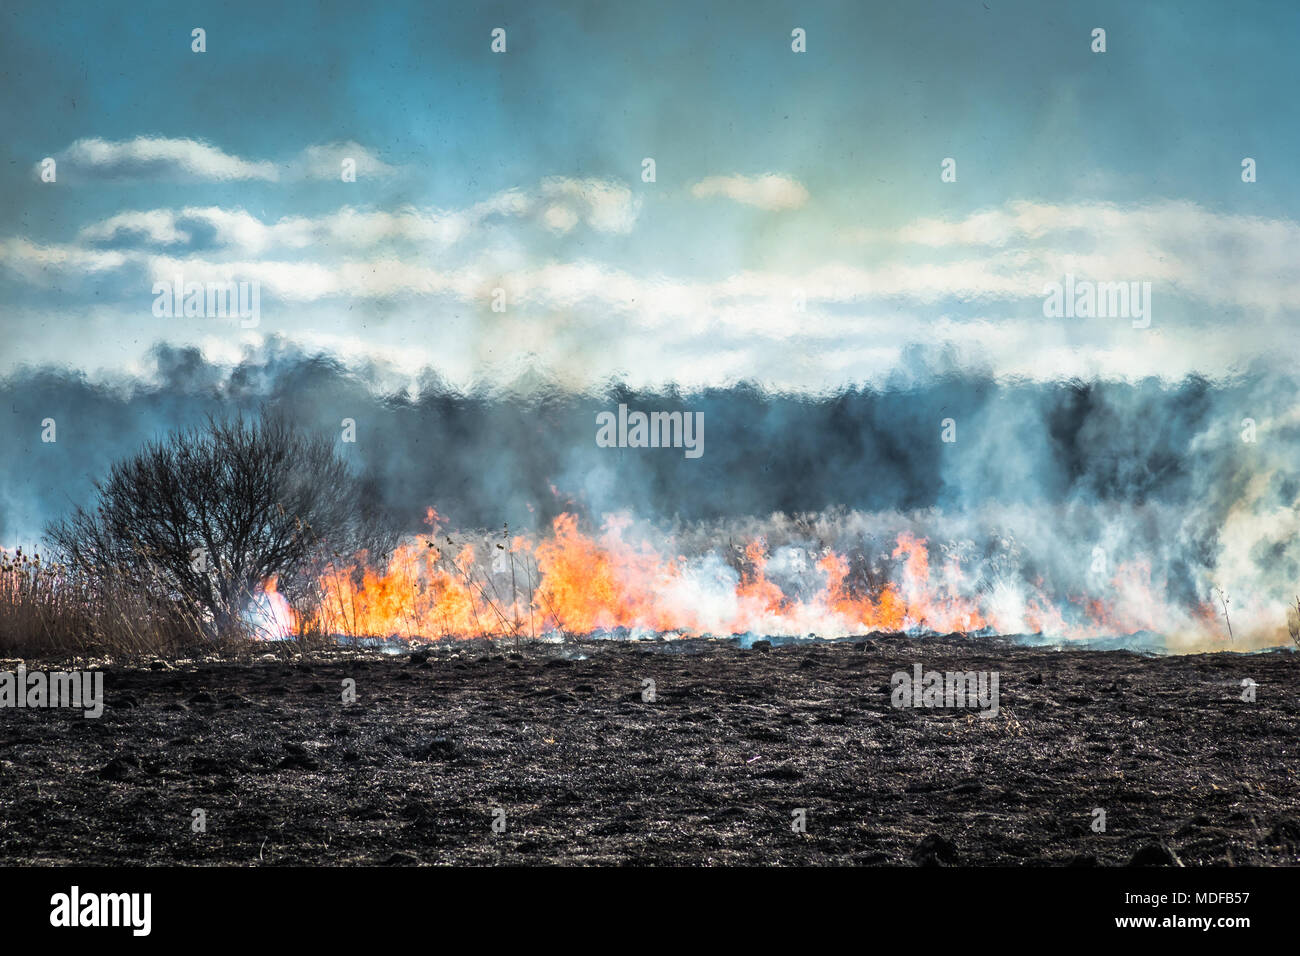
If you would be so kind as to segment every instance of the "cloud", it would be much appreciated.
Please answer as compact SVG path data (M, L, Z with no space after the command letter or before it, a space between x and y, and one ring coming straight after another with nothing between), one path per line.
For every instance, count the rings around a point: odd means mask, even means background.
M802 207L808 200L809 194L806 188L794 179L776 174L768 174L749 177L741 175L707 177L691 186L692 195L699 199L722 197L770 211L783 211Z
M80 243L232 249L240 253L258 255L273 249L302 249L315 246L369 247L388 242L453 242L462 237L468 225L466 215L429 213L411 209L388 212L363 212L347 206L322 217L290 216L268 223L243 210L213 206L123 212L83 228L77 236Z
M580 299L603 302L610 309L640 313L648 322L732 315L790 315L790 301L799 295L811 306L847 306L888 299L919 307L951 302L971 305L1020 301L1013 314L1038 313L1022 303L1043 298L1044 286L1068 273L1097 281L1151 281L1157 297L1272 314L1291 313L1300 299L1300 266L1289 253L1300 241L1300 223L1217 213L1186 202L1165 202L1132 207L1020 203L954 220L921 219L877 236L890 243L884 255L863 264L835 262L804 272L745 270L703 279L640 275L596 262L547 262L535 252L519 257L477 246L470 268L543 308ZM320 217L286 217L269 224L245 211L206 207L121 213L83 229L76 243L59 247L12 239L0 247L0 265L35 283L49 282L61 271L112 269L130 260L102 253L143 243L178 259L183 251L216 265L224 252L248 265L279 269L279 251L310 250L315 262L295 264L338 273L329 283L310 282L293 297L312 298L312 289L367 298L443 289L448 263L433 271L426 266L428 249L459 243L496 218L528 221L561 235L579 226L620 234L634 227L640 202L625 185L603 181L550 178L531 190L508 190L461 210L360 211L349 206ZM378 279L349 280L370 268Z
M0 267L34 285L41 286L50 284L66 276L78 276L88 273L102 273L119 269L128 264L132 257L120 252L91 250L64 244L43 245L21 238L0 239Z
M157 209L123 212L83 228L78 235L79 242L92 245L122 242L161 245L187 244L193 239L192 233L182 228L180 220L201 217L204 211L188 209L178 213L172 210Z
M128 141L112 142L97 138L79 139L55 156L61 176L70 169L75 179L146 179L169 178L210 181L260 180L274 183L280 176L274 163L249 161L198 140L178 138L137 137ZM39 163L35 169L39 176Z
M479 274L471 270L444 271L391 257L326 265L318 262L257 260L245 261L215 261L192 258L181 259L161 256L148 259L147 266L153 282L165 282L180 274L186 283L221 283L255 281L271 293L288 301L309 302L339 297L366 299L385 299L411 295L453 295L465 301L488 293Z
M643 276L595 262L545 262L535 255L507 260L481 247L469 270L516 290L520 298L544 308L585 300L644 317L650 323L679 318L698 323L705 317L791 316L790 301L798 295L812 307L848 306L889 299L919 307L951 302L973 305L1042 299L1045 284L1069 274L1098 281L1151 281L1158 297L1273 314L1291 311L1300 299L1300 267L1287 252L1300 242L1300 225L1291 221L1218 214L1189 203L1163 203L1127 208L1105 205L1063 206L1017 203L957 220L919 220L881 236L890 242L889 254L863 265L832 262L804 273L744 270L708 279ZM76 269L101 271L126 264L130 257L106 257L100 245L146 243L176 259L185 251L215 266L225 251L250 266L311 268L336 274L327 282L306 282L292 297L351 295L367 298L446 290L447 263L429 270L423 247L458 243L495 218L530 220L555 233L566 234L581 223L606 232L623 232L633 227L640 202L625 185L603 181L551 178L532 190L507 190L462 210L359 211L348 206L322 217L287 217L268 224L245 211L208 207L121 213L83 229L76 244L58 246L11 240L0 246L0 265L39 285ZM309 250L314 263L280 263L274 250ZM894 254L899 244L935 250Z
M78 235L78 243L95 246L158 246L194 249L225 248L242 255L259 255L274 249L297 250L324 246L336 249L367 249L387 244L448 246L467 240L489 223L498 220L536 221L554 234L567 234L581 224L599 232L625 234L634 228L642 203L627 186L610 180L546 178L534 190L508 189L462 209L447 210L407 207L389 211L363 211L350 206L316 217L289 216L267 223L241 208L203 207L126 211L82 228Z
M921 219L867 236L883 245L807 269L718 267L712 274L664 274L594 257L568 258L548 254L547 233L563 236L583 227L617 234L634 227L641 202L630 187L609 181L552 177L529 188L504 190L461 209L338 210L322 215L265 222L245 210L208 207L123 212L85 227L72 244L40 244L23 238L0 240L0 274L66 296L89 289L74 280L91 275L96 302L139 303L156 281L260 282L267 315L276 299L292 306L277 312L277 327L292 337L324 330L364 351L368 344L445 361L460 348L464 372L527 354L546 367L610 375L634 369L654 381L752 376L811 388L888 377L905 355L921 352L1028 379L1175 377L1195 372L1219 377L1271 356L1294 319L1300 297L1300 265L1286 253L1300 242L1300 224L1290 220L1219 214L1190 203L1161 202L1137 205L1016 203L952 219ZM1143 332L1124 319L1044 320L1044 286L1068 273L1097 281L1151 281L1154 322ZM502 223L532 228L521 240L488 228ZM488 306L497 288L506 292L507 312L494 314ZM358 317L384 314L383 332ZM394 316L411 315L402 338ZM429 315L438 316L439 335L427 331ZM166 329L169 337L191 334L177 326Z
M860 242L929 247L946 255L963 254L1007 274L1042 277L1042 282L1055 281L1067 272L1101 281L1144 280L1163 285L1163 292L1181 294L1215 307L1231 307L1275 313L1294 309L1300 300L1300 267L1291 251L1300 243L1300 224L1292 220L1220 213L1186 200L1164 200L1127 206L1110 203L1059 204L1017 201L959 219L919 219L894 230L859 230L847 238Z
M358 179L389 177L401 170L382 161L369 149L353 141L308 146L296 157L284 164L244 159L200 140L142 136L129 140L113 142L98 138L79 139L55 156L60 176L71 173L71 180L165 180L220 182L249 181L278 182L288 180L337 180L341 177L343 159L353 159ZM40 174L38 163L33 172Z
M398 172L397 167L386 164L363 146L353 141L309 146L302 153L294 171L305 179L340 180L343 160L350 159L355 162L355 171L358 179L375 178L391 176Z
M558 232L567 232L580 220L598 232L625 234L631 232L635 225L641 208L641 199L633 194L630 188L620 182L588 178L549 177L541 181L540 197L547 205L544 215L547 226Z

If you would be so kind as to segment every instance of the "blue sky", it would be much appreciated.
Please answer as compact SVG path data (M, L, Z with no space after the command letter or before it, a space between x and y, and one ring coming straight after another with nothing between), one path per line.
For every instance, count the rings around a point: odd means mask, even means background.
M398 378L430 365L460 384L509 381L533 369L577 386L619 378L642 383L719 384L749 378L796 389L885 380L910 358L1038 378L1230 375L1267 360L1295 323L1297 208L1300 120L1292 39L1300 33L1300 7L1287 3L970 3L131 3L8 3L0 18L4 137L0 149L0 318L7 341L0 374L24 362L146 375L154 342L195 345L217 361L281 340L389 366ZM1042 317L1042 286L1068 271L1100 281L1152 281L1156 321L1140 334L1114 319L1056 324ZM258 280L264 293L257 329L214 318L161 320L151 313L153 282L183 266L187 280ZM339 181L341 157L359 160L358 182ZM56 158L58 181L41 183L37 164ZM957 159L957 183L939 181L944 157ZM489 50L492 28L507 30L507 53ZM807 53L790 51L792 28L807 30ZM1257 160L1258 182L1242 183L1240 161ZM1090 51L1092 28L1107 30L1107 52ZM207 52L191 52L192 28L206 29ZM641 181L642 158L656 159L656 182ZM488 306L495 288L506 290L505 314Z

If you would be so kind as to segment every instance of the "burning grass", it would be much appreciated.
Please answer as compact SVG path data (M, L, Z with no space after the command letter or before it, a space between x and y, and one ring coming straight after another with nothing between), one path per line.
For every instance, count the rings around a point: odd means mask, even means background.
M371 562L366 554L326 567L310 585L308 597L288 615L289 629L350 637L398 638L413 641L484 636L515 639L614 632L695 635L753 634L840 637L875 631L984 634L1013 633L1082 638L1180 629L1204 641L1224 639L1209 601L1174 612L1148 562L1139 559L1116 567L1097 594L1061 595L1017 572L990 573L991 562L972 556L968 544L937 546L906 529L891 540L849 548L769 543L766 537L690 551L674 538L641 533L627 516L608 516L598 534L585 533L572 513L557 516L548 535L451 535L431 508L428 534L405 540L384 563Z
M1235 647L1209 601L1181 607L1170 600L1164 584L1141 557L1119 565L1094 593L1071 594L965 542L933 543L910 529L845 547L806 533L759 534L741 541L698 529L680 537L660 533L623 515L607 516L598 532L589 533L573 513L560 514L544 535L450 532L438 513L429 508L427 533L407 538L378 561L365 551L310 566L283 590L275 574L245 600L216 643L235 651L273 639L315 648L350 640L425 642L483 637L520 642L593 635L845 637L873 632L1040 635L1060 639L1179 634L1185 650ZM217 629L182 602L169 602L163 581L145 593L108 574L91 580L16 553L5 557L0 651L44 655L101 651L117 656L146 653L165 655L199 644L212 652Z

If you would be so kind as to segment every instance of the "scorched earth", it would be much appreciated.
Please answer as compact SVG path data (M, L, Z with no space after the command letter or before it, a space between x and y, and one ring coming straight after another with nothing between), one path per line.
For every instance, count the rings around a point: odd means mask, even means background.
M4 863L363 864L1104 864L1294 864L1300 861L1300 805L1294 776L1300 663L1288 652L1151 657L1128 652L1031 648L1000 640L875 634L853 640L746 649L722 640L592 641L564 645L451 642L399 656L348 650L245 662L198 661L106 670L106 713L97 721L69 711L0 710L0 858ZM921 710L891 707L890 677L918 663L928 670L998 672L1000 711L986 720L969 710ZM346 680L355 680L356 703L342 702Z

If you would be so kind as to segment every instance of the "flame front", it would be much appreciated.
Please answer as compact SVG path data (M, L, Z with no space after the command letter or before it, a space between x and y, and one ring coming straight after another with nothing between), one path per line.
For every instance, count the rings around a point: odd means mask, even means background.
M554 633L585 634L622 630L687 635L743 633L837 637L874 631L1039 633L1067 639L1191 627L1205 637L1217 634L1214 608L1207 602L1185 609L1173 622L1146 561L1120 565L1105 587L1106 595L1052 596L1038 584L968 569L954 550L933 566L930 542L909 532L899 533L891 548L876 556L886 578L855 572L849 555L832 549L770 548L762 538L688 558L630 537L631 519L621 515L607 517L598 535L584 533L575 514L560 514L546 536L485 537L457 542L439 527L442 519L430 509L431 534L405 540L382 568L373 566L365 554L325 570L314 584L314 607L299 623L332 635L430 640L481 636L536 637ZM773 570L773 553L781 556L779 573Z

